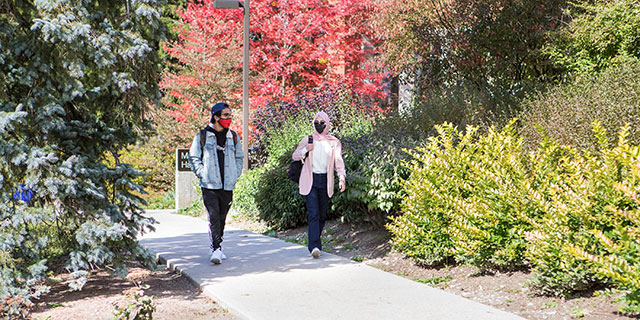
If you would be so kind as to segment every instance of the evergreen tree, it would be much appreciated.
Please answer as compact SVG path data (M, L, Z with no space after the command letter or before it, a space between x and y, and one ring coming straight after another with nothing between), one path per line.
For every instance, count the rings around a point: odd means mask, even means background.
M119 161L118 152L148 132L150 126L144 115L149 105L159 102L158 77L161 67L157 49L164 33L164 26L160 19L160 5L157 0L35 0L9 0L0 2L0 305L2 317L20 317L31 299L46 290L41 281L50 267L64 265L76 280L70 286L76 290L83 286L89 268L107 265L122 273L126 272L124 265L125 259L134 258L152 264L153 256L139 245L136 239L139 233L152 229L153 219L144 217L139 207L143 200L135 194L145 190L132 180L144 174Z

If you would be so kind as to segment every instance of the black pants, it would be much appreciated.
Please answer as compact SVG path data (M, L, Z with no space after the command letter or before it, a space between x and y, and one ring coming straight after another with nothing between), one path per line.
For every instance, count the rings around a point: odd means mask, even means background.
M322 249L321 234L325 224L326 214L327 216L329 198L327 191L327 174L318 174L314 173L311 191L305 198L308 215L308 249L310 252L315 248Z
M201 188L205 207L208 213L209 221L209 234L211 242L211 248L215 250L221 247L225 224L226 217L231 205L233 195L232 191L220 190L216 190Z

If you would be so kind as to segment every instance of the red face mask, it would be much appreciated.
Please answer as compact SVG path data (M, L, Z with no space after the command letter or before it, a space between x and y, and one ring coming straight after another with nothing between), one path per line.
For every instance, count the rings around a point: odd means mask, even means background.
M232 118L227 118L229 119L221 119L218 121L222 127L226 129L229 128L230 125L232 121Z

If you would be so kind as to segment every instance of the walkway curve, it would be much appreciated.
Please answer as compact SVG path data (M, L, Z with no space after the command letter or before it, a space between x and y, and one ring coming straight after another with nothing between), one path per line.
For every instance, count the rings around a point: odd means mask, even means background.
M311 259L306 247L243 230L229 228L225 230L224 248L228 259L219 265L214 265L208 261L209 251L207 221L187 216L172 214L172 210L150 210L146 213L157 220L156 231L142 236L140 241L142 245L153 251L172 268L177 269L202 288L203 292L239 318L260 320L339 319L414 319L487 320L522 320L523 318L387 272L331 254L325 253L318 259Z

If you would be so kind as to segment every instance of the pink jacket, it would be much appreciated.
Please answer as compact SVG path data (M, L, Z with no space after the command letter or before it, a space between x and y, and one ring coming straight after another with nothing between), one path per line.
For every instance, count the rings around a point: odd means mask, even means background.
M334 192L334 176L333 171L337 172L338 176L341 181L345 180L346 174L344 162L342 158L342 144L338 139L328 134L330 127L328 115L323 112L319 112L314 119L319 118L324 119L327 125L322 134L315 132L313 135L313 141L327 140L331 147L327 164L327 188L328 196L331 197ZM299 191L301 195L308 195L312 189L313 175L312 168L313 150L309 152L305 160L306 148L308 145L308 138L306 135L301 141L291 157L295 160L302 160L304 164L301 172L299 184Z

